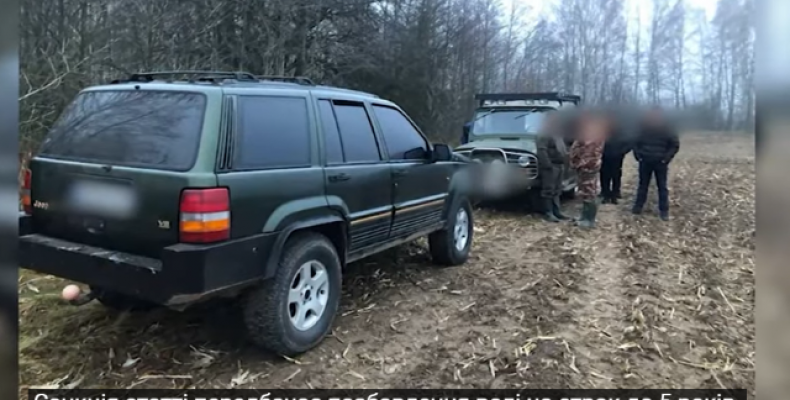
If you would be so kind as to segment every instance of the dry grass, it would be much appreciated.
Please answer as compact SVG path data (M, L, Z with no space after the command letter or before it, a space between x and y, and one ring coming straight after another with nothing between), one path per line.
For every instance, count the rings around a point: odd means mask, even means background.
M664 223L651 213L652 201L643 216L635 217L627 213L635 183L634 166L629 158L624 171L624 205L601 207L598 230L585 233L565 224L547 224L523 213L482 210L477 213L476 244L468 266L442 270L429 267L424 244L418 243L357 264L346 274L343 307L333 332L318 348L296 360L277 358L250 347L244 340L235 314L228 305L208 306L182 313L164 311L145 315L112 314L94 303L78 309L61 304L57 298L64 281L23 271L20 280L20 386L210 388L242 387L379 388L404 387L544 388L549 387L744 387L754 391L754 229L754 161L752 140L746 136L700 134L684 136L681 152L671 168L672 221Z

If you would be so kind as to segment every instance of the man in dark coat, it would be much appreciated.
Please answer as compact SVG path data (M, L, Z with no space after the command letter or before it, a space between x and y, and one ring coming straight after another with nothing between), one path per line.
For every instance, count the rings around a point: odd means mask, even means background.
M565 168L568 158L568 150L565 143L564 132L556 112L548 112L536 140L539 173L541 184L540 193L542 214L547 221L556 222L569 219L561 210L560 197L562 193Z
M469 136L471 128L473 124L473 122L469 122L465 124L464 125L462 129L461 144L465 144L469 142Z
M600 175L602 202L616 204L621 197L621 187L622 167L624 158L632 148L632 142L625 135L625 133L618 123L612 120L612 130L609 135L604 147Z
M635 214L640 214L646 201L651 178L655 176L658 192L660 218L665 221L669 219L669 206L667 182L669 165L679 150L680 146L678 134L666 119L662 111L658 108L653 108L647 114L641 124L639 133L634 146L634 155L639 163L639 181L636 198L632 211Z

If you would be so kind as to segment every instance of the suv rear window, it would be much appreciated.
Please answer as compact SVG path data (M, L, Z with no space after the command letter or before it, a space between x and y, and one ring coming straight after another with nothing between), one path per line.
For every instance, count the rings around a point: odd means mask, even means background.
M81 93L65 111L53 127L40 150L40 155L51 158L124 166L134 166L172 170L189 170L194 163L199 142L206 102L205 95L198 93L136 90L120 91L94 91Z

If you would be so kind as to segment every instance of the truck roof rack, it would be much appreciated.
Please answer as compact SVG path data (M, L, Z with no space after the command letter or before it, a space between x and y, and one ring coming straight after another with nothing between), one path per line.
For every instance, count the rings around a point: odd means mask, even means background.
M566 102L570 102L578 105L581 101L581 96L569 94L561 92L535 92L531 93L484 93L475 95L475 99L479 101L481 107L485 101L503 101L526 100L540 100L557 101L561 103Z
M257 81L256 76L250 73L239 71L235 72L229 71L210 71L188 70L177 70L173 71L164 71L132 73L126 80L115 80L110 83L137 82L151 82L159 78L170 78L172 81L174 77L185 76L187 81L205 81L217 83L226 79L232 79L240 81Z
M270 75L257 75L256 78L260 80L272 81L279 82L294 83L302 85L315 86L314 82L310 79L306 77L296 76L292 77L288 76Z

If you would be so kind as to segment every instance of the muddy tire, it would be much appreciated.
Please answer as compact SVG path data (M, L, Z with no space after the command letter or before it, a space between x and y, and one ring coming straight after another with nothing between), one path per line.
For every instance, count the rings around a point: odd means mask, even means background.
M338 308L341 294L341 262L334 246L325 236L311 232L298 234L287 241L274 276L248 292L243 300L243 311L245 325L249 339L255 344L279 355L293 356L306 352L320 343L330 330Z
M444 266L455 266L463 264L467 261L473 241L474 225L472 208L470 202L465 198L458 198L448 214L448 219L446 228L440 231L435 232L429 235L428 239L431 256L434 263Z
M91 287L90 290L96 295L95 299L104 306L115 311L130 312L141 312L150 311L159 307L157 304L149 302L116 292L105 290L104 289Z

